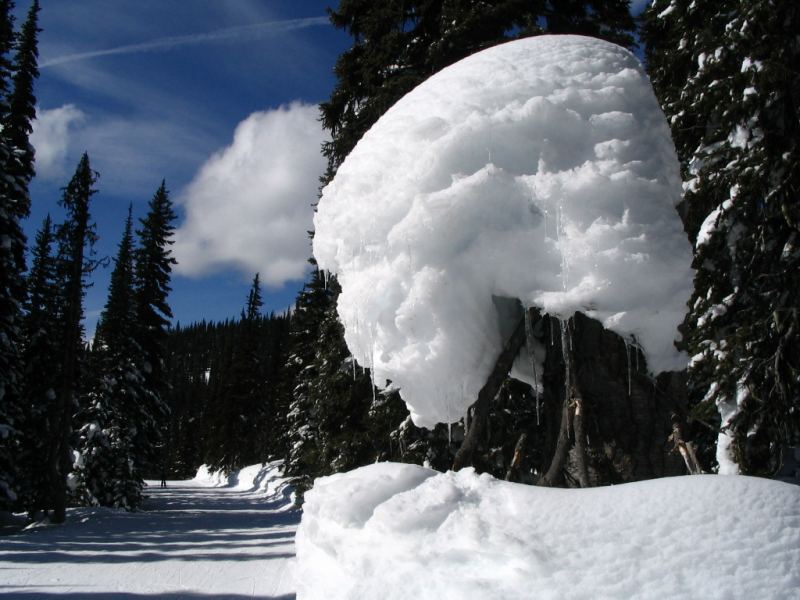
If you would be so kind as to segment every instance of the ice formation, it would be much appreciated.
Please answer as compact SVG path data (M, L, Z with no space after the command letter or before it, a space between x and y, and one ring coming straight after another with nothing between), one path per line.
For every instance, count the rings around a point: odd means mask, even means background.
M418 426L454 421L474 402L500 351L508 324L498 323L497 299L512 298L564 319L581 310L625 337L634 336L645 352L652 372L684 368L687 360L673 346L692 286L691 249L675 208L681 194L681 179L669 129L641 65L629 51L599 39L565 35L528 38L487 49L442 70L401 99L364 136L323 191L315 219L314 254L321 268L337 274L343 290L337 305L348 346L359 363L373 367L376 381L398 387Z
M333 600L353 598L467 600L635 598L639 599L732 598L796 598L800 586L800 486L752 477L684 476L585 490L552 489L509 483L469 470L441 473L413 465L380 463L318 480L306 496L302 520L296 536L298 600Z

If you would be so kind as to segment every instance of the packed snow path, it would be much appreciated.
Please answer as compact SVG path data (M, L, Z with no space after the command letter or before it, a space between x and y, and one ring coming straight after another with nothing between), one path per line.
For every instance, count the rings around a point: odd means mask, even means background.
M288 489L265 498L257 480L252 490L240 489L247 486L209 487L210 481L169 481L167 489L159 489L155 481L145 490L149 497L144 511L135 513L97 509L77 509L71 512L66 526L40 528L0 538L0 597L26 599L93 600L151 598L177 599L210 597L224 599L265 598L294 599L294 537L300 514L289 509Z

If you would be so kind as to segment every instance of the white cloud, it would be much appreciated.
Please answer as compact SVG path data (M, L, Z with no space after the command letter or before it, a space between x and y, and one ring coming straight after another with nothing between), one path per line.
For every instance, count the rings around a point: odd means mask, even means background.
M85 114L72 104L65 104L59 108L53 109L37 109L37 117L33 124L30 140L35 149L35 166L37 175L49 179L59 179L64 175L70 142L70 138L75 126L82 123L85 119Z
M296 102L275 110L253 113L237 126L232 144L211 156L177 200L186 210L186 220L176 232L174 254L178 261L176 272L190 276L199 276L232 267L249 276L258 271L264 283L275 286L304 277L310 247L306 232L312 228L312 205L317 199L318 180L326 165L319 148L326 136L318 120L317 106Z

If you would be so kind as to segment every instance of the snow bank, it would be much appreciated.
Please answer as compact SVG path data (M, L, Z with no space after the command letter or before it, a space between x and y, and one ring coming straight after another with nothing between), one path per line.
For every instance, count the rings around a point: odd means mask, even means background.
M278 460L266 463L251 465L231 472L219 471L213 471L206 465L200 466L192 483L205 487L226 487L234 490L272 497L282 495L291 500L286 506L287 510L294 505L294 492L287 480L283 475L283 460Z
M418 425L456 421L476 398L502 347L500 331L514 328L499 322L492 296L517 299L565 319L580 309L624 336L635 335L655 372L686 367L686 359L672 346L692 287L691 248L674 207L682 194L679 167L666 122L640 64L630 52L604 41L577 36L540 36L504 44L473 55L431 77L392 107L364 136L323 191L315 219L314 254L321 268L336 273L343 289L338 306L348 346L360 363L373 366L377 384L390 380L400 391Z
M305 497L304 514L296 537L298 600L374 598L390 599L496 599L699 598L708 599L753 598L797 598L800 588L800 487L768 480L745 477L698 476L672 478L583 490L540 488L504 482L466 470L442 474L413 465L382 463L318 480Z

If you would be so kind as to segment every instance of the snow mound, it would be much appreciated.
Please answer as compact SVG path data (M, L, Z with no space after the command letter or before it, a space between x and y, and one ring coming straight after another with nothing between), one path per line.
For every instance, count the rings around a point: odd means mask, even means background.
M687 476L583 490L541 488L503 482L469 469L441 474L417 466L383 463L320 479L305 497L304 514L296 537L298 600L359 598L406 599L519 599L674 598L796 598L800 585L800 487L774 481L747 477Z
M252 493L261 496L273 497L282 496L287 500L286 509L291 508L294 504L294 491L283 474L283 460L275 461L247 466L240 469L228 472L220 470L215 472L206 465L200 466L192 482L203 487L224 487L239 491Z
M674 206L682 197L679 167L668 127L642 67L631 53L613 44L592 38L565 35L534 37L500 45L471 56L439 72L401 99L369 130L340 167L334 180L324 189L315 218L314 254L321 268L337 274L343 289L337 305L348 346L359 363L371 366L379 385L388 379L399 389L417 425L456 421L475 400L503 345L500 333L514 328L499 322L493 297L512 298L566 319L579 309L622 335L637 337L654 372L684 368L687 360L672 346L692 288L691 249Z

